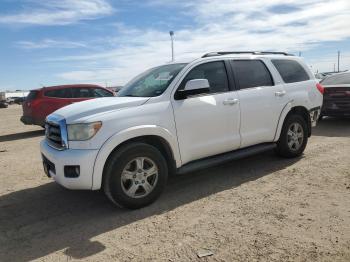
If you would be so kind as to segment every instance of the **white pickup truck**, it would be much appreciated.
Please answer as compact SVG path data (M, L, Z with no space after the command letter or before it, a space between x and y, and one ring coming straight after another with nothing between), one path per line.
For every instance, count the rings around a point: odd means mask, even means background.
M319 115L322 102L323 87L319 84L301 58L284 53L270 52L217 52L208 54L189 63L172 63L153 68L134 78L118 93L118 97L105 98L77 103L60 109L47 117L46 126L46 138L40 143L45 172L57 182L67 188L72 189L104 190L109 199L117 205L129 208L139 208L154 202L166 185L168 174L186 173L275 148L276 153L284 157L296 157L302 154Z

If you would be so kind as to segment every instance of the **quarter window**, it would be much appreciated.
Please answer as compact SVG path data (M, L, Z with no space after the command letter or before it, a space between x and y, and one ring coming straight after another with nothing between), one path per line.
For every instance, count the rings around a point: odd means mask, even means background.
M277 59L273 59L272 62L280 74L282 78L285 83L289 83L305 81L310 79L304 68L296 61L295 60Z
M88 88L72 88L73 99L74 98L88 98L93 97L90 93L90 89Z
M111 97L114 95L110 92L109 92L106 90L100 88L97 88L93 89L93 96L96 97Z
M184 79L181 84L180 90L183 90L187 82L194 79L207 79L210 85L210 93L227 92L229 89L228 84L228 80L225 65L223 61L218 61L216 62L211 62L199 65L191 70Z
M273 81L270 73L265 65L262 61L258 60L237 60L231 61L234 71L235 77L239 83L240 89L252 88L262 86L274 86Z

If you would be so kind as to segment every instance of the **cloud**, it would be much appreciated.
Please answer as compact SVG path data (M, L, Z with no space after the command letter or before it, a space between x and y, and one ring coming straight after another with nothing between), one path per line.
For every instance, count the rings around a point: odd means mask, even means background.
M22 12L11 14L0 14L0 24L23 25L42 25L46 26L55 25L65 25L75 23L84 20L96 19L113 13L113 7L105 0L53 0L49 1L31 0L29 6L26 6Z
M69 41L65 41L49 39L44 39L42 40L37 42L29 41L20 41L16 42L16 44L19 48L26 49L36 49L55 48L65 49L82 48L86 48L87 46L85 43Z
M206 52L222 50L275 50L293 52L306 51L317 47L321 43L329 41L341 41L350 38L349 24L350 4L349 0L337 0L331 1L309 0L297 1L288 0L284 1L280 0L225 1L217 0L184 1L163 0L165 1L154 0L150 4L157 5L177 6L183 14L194 21L193 26L176 30L175 35L175 52L177 60L190 60L200 56ZM58 76L66 80L79 81L89 80L106 81L116 84L123 84L133 76L149 67L170 61L170 43L168 30L156 30L152 28L138 28L119 25L119 35L106 37L107 41L116 47L98 53L52 58L51 62L89 62L93 61L99 65L94 68L88 67L82 70L62 72ZM286 10L277 13L276 7L281 8ZM315 65L324 66L316 61L311 61Z

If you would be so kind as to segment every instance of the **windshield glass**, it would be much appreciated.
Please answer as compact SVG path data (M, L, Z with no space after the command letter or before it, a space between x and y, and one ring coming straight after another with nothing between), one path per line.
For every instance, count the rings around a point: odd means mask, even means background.
M123 97L127 96L136 97L152 97L161 95L165 91L172 81L181 70L187 64L183 63L179 64L173 64L165 65L153 68L141 74L129 82L125 87L121 89L117 96Z

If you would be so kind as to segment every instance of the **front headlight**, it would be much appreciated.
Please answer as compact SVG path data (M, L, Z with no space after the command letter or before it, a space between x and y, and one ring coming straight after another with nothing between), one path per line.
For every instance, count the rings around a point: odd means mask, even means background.
M71 141L82 141L91 139L98 132L102 126L102 122L92 122L94 123L89 123L75 124L67 125L68 136L68 140Z

